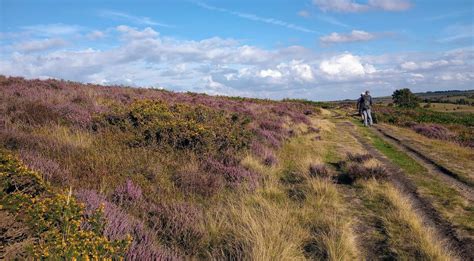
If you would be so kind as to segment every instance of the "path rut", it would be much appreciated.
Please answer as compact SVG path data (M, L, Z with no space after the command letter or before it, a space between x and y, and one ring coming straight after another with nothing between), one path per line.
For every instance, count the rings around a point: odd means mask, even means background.
M474 201L474 190L471 186L458 179L459 175L452 171L437 163L433 160L417 150L406 144L401 140L378 127L374 127L374 133L408 155L423 166L432 174L442 178L444 182L456 189L460 194L470 201Z
M417 188L407 177L403 170L394 164L373 146L355 130L355 125L347 121L337 123L338 126L342 128L346 128L353 137L361 143L364 148L378 160L383 163L390 174L390 181L403 193L410 199L414 207L421 215L425 224L435 229L440 238L445 240L448 244L450 248L454 250L462 260L474 260L474 242L472 242L468 239L461 239L450 222L444 219L436 210L432 205L430 201L423 197L418 193Z

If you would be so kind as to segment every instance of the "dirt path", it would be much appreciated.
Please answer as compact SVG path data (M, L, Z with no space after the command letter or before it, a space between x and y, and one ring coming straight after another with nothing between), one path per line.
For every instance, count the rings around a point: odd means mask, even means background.
M406 144L401 140L394 136L389 134L379 127L376 127L373 129L375 134L406 154L408 155L429 171L433 175L440 177L447 185L452 187L456 189L460 194L470 201L474 201L474 189L470 186L462 181L458 179L458 175L441 165L437 163L433 160L410 146Z
M407 177L403 170L394 164L373 146L355 130L355 125L347 121L337 123L338 127L346 129L350 134L362 144L364 148L385 166L390 176L390 181L403 193L410 199L414 207L419 213L427 225L435 229L440 238L445 240L454 251L459 255L462 260L474 260L474 247L472 242L460 239L451 223L446 220L442 217L440 215L432 205L430 201L423 197L418 193L417 188Z

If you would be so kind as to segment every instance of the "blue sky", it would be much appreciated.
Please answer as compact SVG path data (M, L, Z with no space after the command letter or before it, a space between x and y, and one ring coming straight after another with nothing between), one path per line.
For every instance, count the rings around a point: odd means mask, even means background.
M226 95L235 95L278 99L286 97L326 100L352 98L367 88L375 95L387 95L397 88L408 87L415 91L458 89L474 89L474 1L356 0L238 0L96 1L48 1L0 0L0 74L33 78L54 78L111 85L119 84Z

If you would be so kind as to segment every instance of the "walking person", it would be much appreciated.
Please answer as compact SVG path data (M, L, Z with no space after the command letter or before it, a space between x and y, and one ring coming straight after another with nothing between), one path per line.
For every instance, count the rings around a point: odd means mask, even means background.
M371 126L373 125L372 114L371 116L372 101L372 97L370 96L370 92L367 90L363 96L361 97L362 99L362 112L364 120L364 125L367 126Z
M357 101L357 108L358 112L361 117L362 121L364 121L364 115L362 109L363 105L362 107L363 101L363 96L366 94L363 92L362 91L361 95Z

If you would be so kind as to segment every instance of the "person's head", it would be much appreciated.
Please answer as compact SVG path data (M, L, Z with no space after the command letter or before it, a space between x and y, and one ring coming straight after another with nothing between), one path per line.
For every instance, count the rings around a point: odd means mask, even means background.
M366 90L365 93L365 95L369 95L370 94L369 90Z
M365 92L363 92L362 91L361 96L364 96L365 94Z

